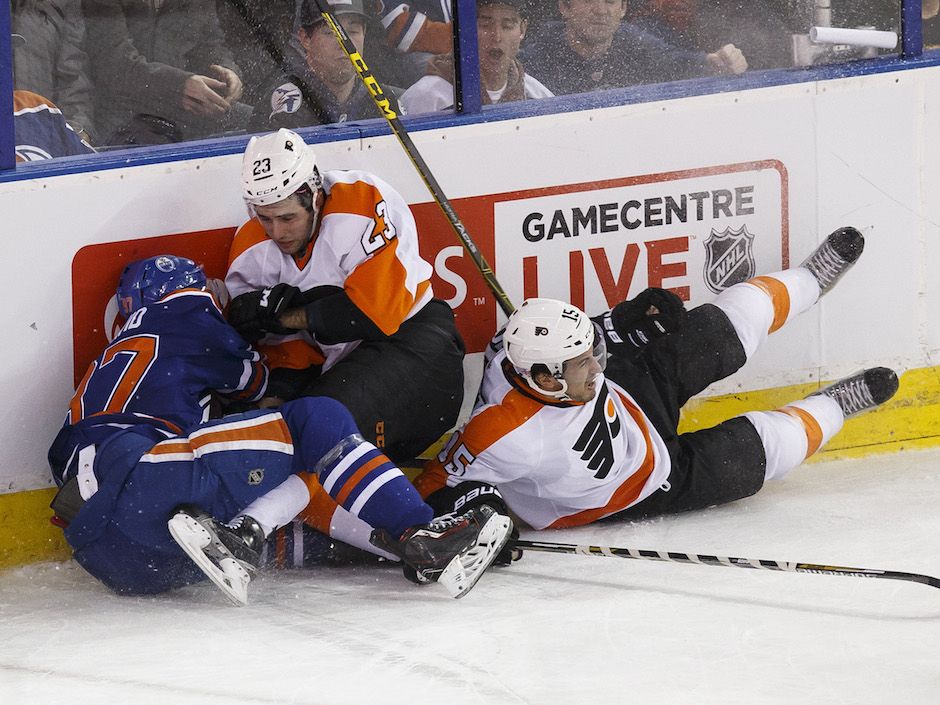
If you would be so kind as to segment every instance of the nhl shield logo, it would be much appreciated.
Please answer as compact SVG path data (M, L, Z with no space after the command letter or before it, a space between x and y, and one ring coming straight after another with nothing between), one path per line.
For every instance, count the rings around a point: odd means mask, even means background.
M259 468L249 471L248 476L248 484L253 486L261 484L264 478L264 471Z
M748 232L746 224L737 230L729 227L720 232L714 229L705 243L706 259L704 270L704 281L711 291L718 293L737 283L751 279L756 273L756 264L753 251L754 236Z

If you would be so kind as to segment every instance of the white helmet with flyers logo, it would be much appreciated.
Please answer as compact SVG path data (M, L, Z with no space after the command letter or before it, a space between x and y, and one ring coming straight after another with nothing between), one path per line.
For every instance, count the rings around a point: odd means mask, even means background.
M265 206L282 201L307 185L314 194L323 185L313 148L307 145L298 134L282 127L277 132L251 138L244 153L242 165L242 182L243 196L250 209L257 206Z
M526 299L508 319L503 338L503 344L507 357L516 370L532 388L543 394L563 398L567 390L563 377L564 363L592 349L602 362L607 353L594 348L598 340L603 341L602 336L596 336L595 326L588 316L576 306L558 300L543 298ZM562 383L562 389L554 393L544 389L533 380L531 370L534 365L544 365L552 376Z

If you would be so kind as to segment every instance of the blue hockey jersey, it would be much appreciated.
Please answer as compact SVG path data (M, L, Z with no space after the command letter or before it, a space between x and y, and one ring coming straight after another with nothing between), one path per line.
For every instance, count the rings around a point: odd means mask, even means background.
M256 402L266 389L268 371L259 354L225 321L211 293L194 289L183 289L170 294L157 303L140 309L130 316L117 337L89 367L71 400L64 427L50 449L49 458L56 480L61 483L68 460L78 446L98 442L118 428L140 423L151 426L166 435L179 434L209 418L210 390L238 399Z

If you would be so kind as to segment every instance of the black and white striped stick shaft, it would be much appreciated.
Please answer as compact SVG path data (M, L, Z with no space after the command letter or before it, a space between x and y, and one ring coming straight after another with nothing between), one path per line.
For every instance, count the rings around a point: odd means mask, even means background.
M904 572L818 564L695 554L588 545L582 545L524 540L515 540L514 547L529 551L572 554L645 560L742 568L863 578L898 580L923 584L940 589L940 579L926 575Z
M368 90L379 111L386 120L437 204L444 214L461 243L497 300L498 304L508 317L516 309L496 278L493 271L473 241L449 200L446 196L391 105L385 92L342 26L329 8L328 0L316 0L319 10L345 53Z

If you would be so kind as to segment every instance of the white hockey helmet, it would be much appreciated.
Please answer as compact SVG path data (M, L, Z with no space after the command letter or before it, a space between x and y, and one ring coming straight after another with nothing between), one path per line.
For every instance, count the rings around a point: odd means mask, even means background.
M306 185L315 193L323 185L313 148L307 145L298 134L284 127L276 132L251 138L243 155L242 170L242 186L243 196L250 210L257 206L269 205L284 200Z
M532 388L541 393L558 398L566 398L567 385L563 377L564 363L584 353L595 349L595 326L588 316L577 307L558 300L543 298L526 299L508 319L503 338L503 344L507 357L516 370ZM532 377L531 368L538 364L545 365L552 376L563 384L559 391L549 391L539 386ZM595 355L606 355L595 350Z

